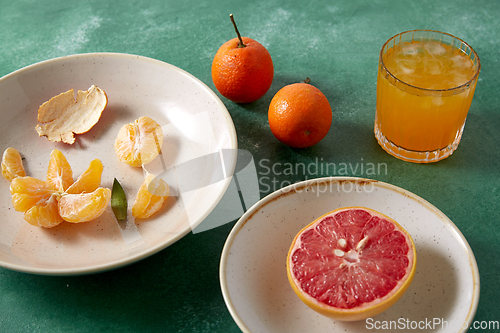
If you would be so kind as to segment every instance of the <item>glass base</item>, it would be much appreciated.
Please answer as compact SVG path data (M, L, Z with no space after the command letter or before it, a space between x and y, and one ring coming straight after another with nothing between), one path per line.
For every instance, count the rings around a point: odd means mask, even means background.
M439 161L446 158L452 154L457 148L461 138L462 130L459 134L455 140L452 144L444 148L432 151L418 151L408 150L404 148L398 146L393 143L384 136L378 126L377 122L375 122L375 136L380 146L387 152L391 155L399 159L415 163L430 163Z

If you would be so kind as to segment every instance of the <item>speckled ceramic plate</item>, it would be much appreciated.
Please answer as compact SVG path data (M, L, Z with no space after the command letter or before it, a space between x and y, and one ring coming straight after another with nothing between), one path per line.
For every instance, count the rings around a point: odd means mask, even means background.
M220 268L221 287L226 304L232 316L242 331L255 333L324 332L364 332L375 331L464 332L471 324L478 304L479 294L479 274L474 256L466 240L454 224L439 210L423 199L407 191L387 183L357 178L338 178L334 177L311 180L288 186L269 195L250 208L235 225L227 240L223 251ZM303 227L318 217L337 208L348 206L364 206L378 211L395 219L412 235L417 251L417 270L412 284L396 305L379 315L365 321L353 322L340 322L322 316L307 307L295 294L289 284L286 272L286 257L293 238Z
M229 113L217 95L198 79L175 66L153 59L133 55L109 53L95 53L69 56L41 62L16 71L0 79L0 148L14 147L22 154L27 174L40 179L45 179L51 151L56 148L63 152L73 169L75 179L86 169L92 159L99 158L104 165L101 186L111 188L114 178L118 179L126 191L130 210L138 189L144 179L142 169L131 167L119 161L114 151L114 142L120 128L142 116L148 116L156 120L164 130L164 141L160 163L156 160L156 166L168 169L187 161L225 149L237 149L236 133ZM65 223L51 229L33 227L23 220L23 214L12 209L8 180L0 178L0 266L19 271L42 274L68 275L90 273L116 268L146 257L170 245L188 233L210 213L222 197L229 185L229 178L190 192L187 196L176 195L169 198L159 213L146 220L134 220L130 214L126 221L118 223L110 208L98 219L88 223L75 224ZM98 123L88 132L77 136L76 143L72 145L50 142L44 137L39 137L35 129L38 108L43 102L68 89L85 90L94 84L107 92L108 105ZM209 178L218 171L206 165L202 174ZM236 159L227 163L234 168Z

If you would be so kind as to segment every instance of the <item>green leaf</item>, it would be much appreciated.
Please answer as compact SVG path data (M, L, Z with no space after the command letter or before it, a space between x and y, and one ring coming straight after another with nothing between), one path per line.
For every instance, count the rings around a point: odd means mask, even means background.
M118 220L122 220L126 219L127 215L127 208L128 208L126 195L121 185L115 177L113 184L112 192L111 197L111 206L113 211L115 215Z

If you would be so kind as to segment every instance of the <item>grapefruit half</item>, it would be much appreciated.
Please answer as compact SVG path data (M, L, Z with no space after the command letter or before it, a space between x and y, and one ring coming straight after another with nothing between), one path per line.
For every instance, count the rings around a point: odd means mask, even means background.
M348 321L362 320L377 315L392 306L405 292L413 279L416 267L416 250L411 236L394 220L374 210L362 207L348 207L335 210L320 217L305 227L295 236L288 253L286 265L289 282L295 292L304 303L317 312L337 320Z

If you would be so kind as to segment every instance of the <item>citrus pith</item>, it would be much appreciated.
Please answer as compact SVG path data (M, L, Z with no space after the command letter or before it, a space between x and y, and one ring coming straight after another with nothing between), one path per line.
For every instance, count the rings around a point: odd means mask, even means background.
M314 310L326 316L339 320L347 321L362 320L376 315L388 309L402 296L411 283L416 270L416 250L411 236L394 220L376 211L362 207L349 207L338 209L322 216L301 230L294 238L287 257L287 273L289 281L294 291L304 303Z

